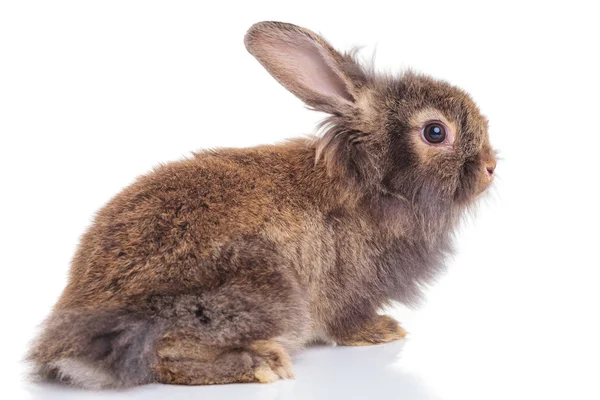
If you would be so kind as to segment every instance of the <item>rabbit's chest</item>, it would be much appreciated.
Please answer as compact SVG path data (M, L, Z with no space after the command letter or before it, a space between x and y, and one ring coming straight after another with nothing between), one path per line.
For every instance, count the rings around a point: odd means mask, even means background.
M410 239L399 235L395 236L382 234L377 228L360 222L355 221L347 224L339 223L331 230L326 242L321 244L328 251L321 253L325 256L318 260L318 268L319 278L314 280L320 297L325 292L331 292L331 301L344 303L360 301L378 306L391 299L407 303L415 303L421 294L421 288L435 278L444 268L445 259L451 251L451 239L446 235L440 235L427 241Z

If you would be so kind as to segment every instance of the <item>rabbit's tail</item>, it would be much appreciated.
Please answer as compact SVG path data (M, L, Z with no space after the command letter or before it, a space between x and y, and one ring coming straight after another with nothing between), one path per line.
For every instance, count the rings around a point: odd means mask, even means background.
M162 328L159 320L122 311L102 312L90 310L74 311L56 310L44 323L41 334L33 344L26 358L32 366L33 377L61 381L82 387L93 389L126 387L153 382L155 378L152 368L155 359L154 344Z

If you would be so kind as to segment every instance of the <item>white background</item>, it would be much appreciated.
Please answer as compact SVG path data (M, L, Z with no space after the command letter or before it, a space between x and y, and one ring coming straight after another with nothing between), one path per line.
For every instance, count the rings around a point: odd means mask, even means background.
M242 2L106 1L3 1L0 5L0 226L1 306L0 398L108 398L383 399L600 399L599 247L598 144L600 139L599 14L591 2L498 2L360 1ZM88 393L59 386L26 384L20 359L35 330L61 292L78 238L97 209L136 177L158 163L181 158L193 150L219 146L252 146L310 133L323 115L312 113L274 81L246 51L242 42L246 28L260 20L286 20L322 33L340 50L364 44L363 56L368 59L377 46L376 64L379 70L400 71L408 67L440 77L468 90L489 118L491 140L501 153L494 192L475 218L469 218L458 236L458 252L448 271L430 291L426 303L417 311L398 307L391 311L412 334L402 343L366 348L314 348L295 356L296 380L272 384L190 388L153 385L122 392Z

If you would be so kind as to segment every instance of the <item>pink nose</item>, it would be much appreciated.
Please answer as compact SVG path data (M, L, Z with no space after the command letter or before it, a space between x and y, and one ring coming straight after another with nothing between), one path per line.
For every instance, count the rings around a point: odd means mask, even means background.
M487 174L491 177L493 176L495 168L496 168L496 164L495 162L493 163L487 164L485 168L486 168Z

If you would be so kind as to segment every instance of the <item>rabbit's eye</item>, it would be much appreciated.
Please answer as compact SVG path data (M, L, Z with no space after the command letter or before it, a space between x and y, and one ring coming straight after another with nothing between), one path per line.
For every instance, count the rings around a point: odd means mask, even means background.
M426 125L423 130L422 134L426 141L433 144L439 144L443 142L446 138L446 128L441 123L437 122L433 122Z

